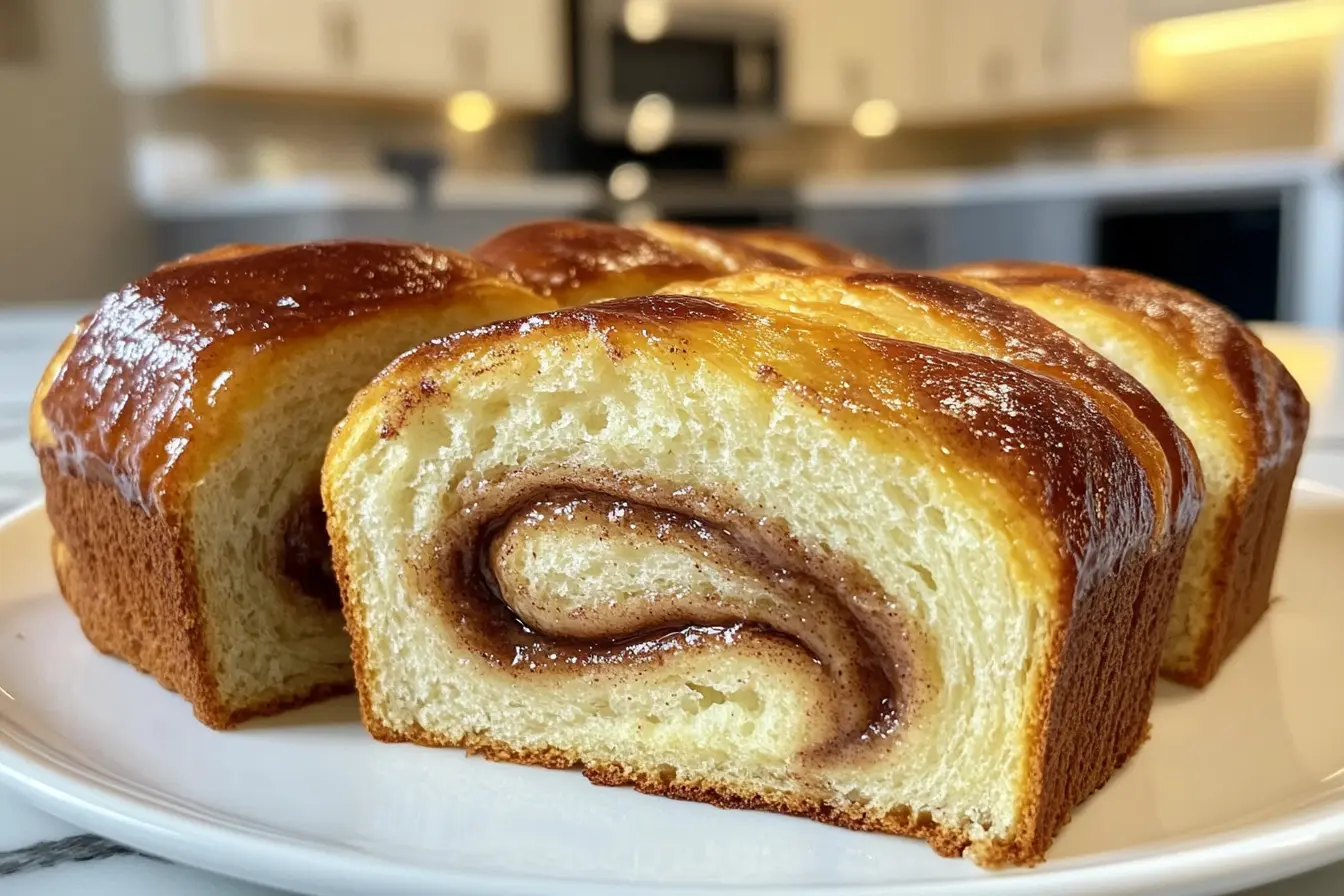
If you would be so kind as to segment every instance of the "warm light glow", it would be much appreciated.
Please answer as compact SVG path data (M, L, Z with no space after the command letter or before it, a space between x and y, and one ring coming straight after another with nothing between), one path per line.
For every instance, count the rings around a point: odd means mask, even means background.
M646 166L638 162L625 162L615 166L608 178L608 189L612 197L621 202L630 202L637 199L646 193L650 185L650 174Z
M652 153L662 148L671 139L675 118L674 104L665 94L651 93L641 97L632 110L627 127L627 144L636 151L643 153Z
M900 114L894 103L885 99L870 99L860 104L854 111L852 117L852 126L859 135L869 138L879 138L887 136L894 132L899 124Z
M667 0L626 0L623 9L623 23L628 36L636 42L651 42L660 38L666 30L669 19L669 12Z
M1227 10L1167 20L1153 24L1142 32L1140 39L1144 51L1164 55L1189 55L1214 53L1241 48L1315 38L1325 38L1344 33L1344 5L1335 0L1287 0L1287 1Z
M464 132L473 133L484 131L492 125L496 117L496 108L492 99L484 92L473 90L456 93L447 101L446 114L451 127Z
M659 210L649 202L643 201L638 201L622 207L615 216L616 223L626 226L637 226L657 220L660 215Z

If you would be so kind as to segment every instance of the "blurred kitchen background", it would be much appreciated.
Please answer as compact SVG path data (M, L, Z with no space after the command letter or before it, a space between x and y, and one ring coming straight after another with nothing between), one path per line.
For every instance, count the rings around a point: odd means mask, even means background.
M223 241L286 241L375 234L464 248L511 223L542 217L663 218L715 225L803 227L912 267L1004 256L1111 264L1161 275L1204 291L1246 318L1335 327L1344 324L1344 0L353 0L0 0L0 302L58 301L98 296L161 260Z

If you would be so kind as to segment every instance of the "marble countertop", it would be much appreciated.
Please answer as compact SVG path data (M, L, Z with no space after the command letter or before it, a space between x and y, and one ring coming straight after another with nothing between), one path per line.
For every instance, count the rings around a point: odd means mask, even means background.
M233 216L359 210L386 210L409 209L415 204L414 191L408 183L396 176L375 172L339 174L310 174L284 178L265 178L196 182L188 186L139 196L143 209L153 217L165 221ZM451 171L435 179L432 191L434 208L449 210L472 209L500 210L553 208L555 215L575 214L598 203L603 196L598 179L586 176L534 175L490 175Z
M35 810L10 793L0 789L0 896L63 896L90 893L115 896L192 893L237 896L278 892L198 871L151 857L75 828ZM51 352L86 305L66 304L39 308L0 308L0 516L41 496L36 464L28 448L26 414L32 388ZM1266 340L1293 369L1314 403L1311 442L1317 452L1338 456L1344 452L1344 334L1311 334L1292 328L1267 326L1259 328ZM1344 863L1286 881L1246 891L1246 896L1335 896L1344 891Z
M1070 163L1038 163L979 170L815 178L799 185L799 201L805 206L883 207L895 205L922 207L1028 200L1131 198L1274 190L1329 181L1337 172L1338 160L1327 153L1287 152L1133 161Z

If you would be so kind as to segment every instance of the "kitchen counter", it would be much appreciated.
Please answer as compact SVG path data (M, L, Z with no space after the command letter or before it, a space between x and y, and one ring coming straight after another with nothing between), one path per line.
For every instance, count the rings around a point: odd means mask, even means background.
M206 183L141 199L154 227L157 259L170 259L228 242L288 243L343 238L369 237L407 240L463 250L507 227L538 219L580 217L602 201L599 181L586 177L487 175L450 172L433 183L430 202L420 206L409 183L387 174L315 175L285 179Z
M411 209L415 203L414 191L406 181L386 173L313 174L284 178L205 182L141 198L142 209L159 221L195 220L238 216L291 214L302 212ZM433 206L445 210L534 208L579 209L594 206L602 197L597 179L583 176L479 175L466 172L450 172L436 179L432 190Z
M8 792L0 790L0 890L7 896L61 896L90 893L112 896L171 896L182 893L257 896L273 891L215 876L153 858L88 833L36 811ZM48 358L72 323L91 303L0 310L0 515L41 496L36 464L27 445L26 413L33 386ZM1344 334L1316 333L1278 324L1259 327L1267 343L1285 359L1313 401L1313 422L1303 474L1344 483ZM1246 896L1335 896L1344 890L1344 865L1338 865L1287 881L1246 891Z
M800 202L810 206L952 205L1034 200L1139 198L1283 189L1335 178L1339 162L1325 153L1286 152L1266 154L1193 157L1188 159L1047 164L1041 163L994 169L807 179L799 188Z
M1026 165L995 169L809 179L798 188L801 227L912 267L936 267L984 257L1047 259L1080 264L1098 264L1101 214L1111 208L1140 211L1257 207L1276 209L1278 278L1274 313L1282 320L1314 327L1344 327L1344 186L1338 158L1322 153L1298 151L1165 160ZM1223 264L1211 256L1206 264Z

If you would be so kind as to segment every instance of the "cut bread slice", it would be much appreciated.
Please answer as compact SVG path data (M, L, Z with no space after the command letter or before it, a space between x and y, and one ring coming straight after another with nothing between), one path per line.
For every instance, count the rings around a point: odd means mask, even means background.
M553 304L498 278L464 256L408 244L338 242L285 247L225 247L171 264L105 299L98 311L75 330L52 360L32 404L31 435L47 489L47 507L55 532L53 556L62 592L94 646L131 663L188 699L202 723L219 728L352 688L349 647L329 558L317 480L327 440L355 392L399 353L428 338L497 319L552 308Z
M410 351L361 392L331 442L322 477L336 572L343 588L364 722L378 739L468 748L498 759L582 769L595 781L729 806L768 808L857 828L921 836L947 856L966 852L984 864L1037 862L1074 806L1103 784L1143 740L1169 595L1143 586L1155 559L1160 489L1112 420L1079 388L992 358L860 332L823 317L684 296L602 302L455 335Z
M1270 588L1293 482L1305 439L1310 407L1290 373L1245 325L1224 309L1198 295L1152 278L1115 270L1017 262L990 262L961 266L943 273L1023 305L1078 337L1140 380L1159 400L1193 442L1207 487L1207 496L1195 525L1167 632L1163 673L1173 680L1195 686L1207 684L1269 606Z
M1206 489L1182 568L1165 641L1162 673L1167 678L1193 686L1205 686L1268 608L1275 564L1292 485L1305 440L1310 409L1296 381L1250 329L1222 307L1190 291L1138 274L1100 268L1012 261L966 263L936 272L1018 303L1076 337L1136 378L1155 396L1193 444ZM814 236L785 231L737 236L806 264L835 264L881 270L880 260Z

